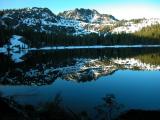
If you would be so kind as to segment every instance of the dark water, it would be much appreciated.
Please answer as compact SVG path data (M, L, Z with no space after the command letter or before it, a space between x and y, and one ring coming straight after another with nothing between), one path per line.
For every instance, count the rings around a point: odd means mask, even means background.
M107 94L112 94L115 96L118 103L122 104L124 109L135 109L156 110L160 109L160 70L147 70L125 69L120 68L115 71L111 74L107 75L103 75L93 80L88 80L81 82L82 81L77 82L76 80L66 80L59 77L45 85L32 85L24 84L21 79L18 84L13 84L1 82L0 89L3 96L13 96L15 100L19 103L24 104L31 104L35 106L38 106L52 101L57 93L60 93L63 99L62 104L66 106L75 111L79 112L84 110L93 113L95 112L94 107L102 103L102 98ZM34 67L38 64L46 64L47 66L51 66L55 68L59 68L69 66L74 66L76 62L75 58L78 59L91 59L108 60L114 58L135 58L143 62L143 63L155 65L155 67L160 65L160 48L117 48L112 49L111 48L107 49L98 49L64 50L42 51L31 51L22 58L24 61L20 63L14 63L9 56L1 54L0 56L1 58L0 64L1 68L1 77L4 76L7 71L11 71L17 68L20 68L26 71Z

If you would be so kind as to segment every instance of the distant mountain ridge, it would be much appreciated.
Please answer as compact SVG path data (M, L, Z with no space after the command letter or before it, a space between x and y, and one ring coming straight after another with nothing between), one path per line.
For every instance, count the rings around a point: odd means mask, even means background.
M58 15L63 17L67 19L71 19L78 20L88 23L100 23L100 24L104 23L108 23L118 21L114 16L105 14L101 14L95 10L93 8L93 10L81 8L81 9L76 8L75 10L64 11L64 12L58 14Z
M135 23L134 21L120 21L113 16L112 15L104 14L100 14L98 11L94 10L87 9L81 8L82 9L75 8L77 9L62 12L57 15L47 8L43 8L33 7L34 8L13 9L0 11L0 28L2 28L17 29L22 31L27 30L31 30L35 32L42 32L59 34L65 34L80 35L94 33L108 34L109 33L122 33L120 32L132 33L141 29L144 27L149 26L153 24L157 24L160 23L160 19L143 19Z

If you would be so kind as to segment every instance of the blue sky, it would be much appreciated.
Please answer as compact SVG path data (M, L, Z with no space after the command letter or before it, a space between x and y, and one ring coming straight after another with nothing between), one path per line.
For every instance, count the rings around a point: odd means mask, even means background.
M119 19L123 19L140 18L144 17L149 18L153 17L160 18L160 13L159 15L160 9L160 0L133 0L135 1L127 0L0 0L0 9L18 8L31 7L46 7L52 10L56 14L65 10L69 10L77 8L84 8L95 9L99 11L101 13L111 14L118 18Z

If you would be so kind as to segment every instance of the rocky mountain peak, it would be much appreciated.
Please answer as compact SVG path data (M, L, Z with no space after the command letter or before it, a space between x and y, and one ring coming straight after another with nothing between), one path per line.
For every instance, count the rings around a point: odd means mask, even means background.
M93 9L94 10L81 8L80 9L76 8L77 9L61 12L63 13L59 13L59 16L61 16L67 19L71 19L78 20L89 23L101 23L99 24L104 23L109 23L115 21L116 21L118 20L113 17L113 16L105 14L101 14L97 11Z
M13 9L0 10L0 27L1 29L6 28L24 31L27 30L37 32L43 32L59 34L65 33L70 34L77 35L95 33L103 32L104 33L110 32L115 33L120 33L122 32L131 33L139 30L146 26L149 26L153 24L160 23L160 19L141 20L137 19L129 21L118 21L114 16L107 14L102 14L97 11L93 9L75 8L77 9L65 11L56 15L50 10L48 8L44 8L32 7L34 8Z

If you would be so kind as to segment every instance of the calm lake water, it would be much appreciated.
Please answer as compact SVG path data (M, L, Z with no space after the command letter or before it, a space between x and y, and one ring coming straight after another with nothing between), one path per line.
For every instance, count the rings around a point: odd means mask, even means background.
M20 74L13 74L15 70L19 69L24 73L32 69L41 69L41 67L37 67L37 63L39 65L47 66L46 69L51 67L55 69L63 68L76 65L76 59L91 60L102 60L106 62L112 59L129 59L133 58L143 63L147 64L152 65L156 68L160 65L160 48L108 48L106 49L89 49L63 50L41 51L31 51L26 54L21 58L23 61L19 63L15 63L9 55L0 54L1 60L0 59L1 72L0 91L3 96L13 96L15 100L19 103L24 104L30 104L35 106L39 106L48 102L52 102L57 93L60 93L63 100L62 105L68 107L74 111L79 112L84 110L91 113L95 113L94 107L103 103L102 98L107 94L113 94L116 98L117 102L123 105L123 109L135 109L156 110L160 110L160 71L158 68L155 70L151 70L136 68L138 66L134 66L134 68L126 68L119 65L114 71L109 74L105 74L101 75L96 78L92 79L87 79L82 81L74 79L64 79L64 77L59 76L46 83L37 85L34 81L34 84L27 84L18 78L14 80L10 82L5 82L2 80L8 71L12 71L12 74L8 78L13 78ZM36 78L34 76L33 81L35 78L37 82L41 82Z

